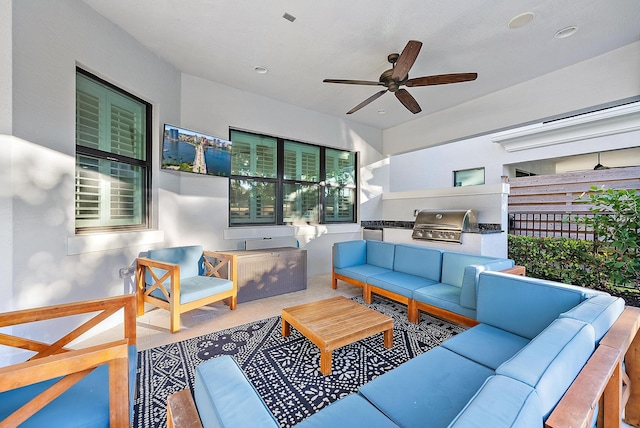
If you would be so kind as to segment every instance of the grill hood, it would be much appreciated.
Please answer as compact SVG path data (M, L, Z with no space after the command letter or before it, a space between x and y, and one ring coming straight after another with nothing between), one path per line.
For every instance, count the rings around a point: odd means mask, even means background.
M442 210L438 211L432 210L423 210L418 213L413 229L412 238L415 239L454 242L461 243L462 232L468 232L478 228L477 213L473 210Z

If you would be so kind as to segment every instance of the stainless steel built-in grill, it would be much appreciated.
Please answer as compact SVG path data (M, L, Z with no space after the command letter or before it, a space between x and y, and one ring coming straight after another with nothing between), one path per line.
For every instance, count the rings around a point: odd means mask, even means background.
M412 239L440 241L462 243L462 232L468 232L478 228L477 213L473 210L443 210L439 211L423 210L418 213L413 229Z

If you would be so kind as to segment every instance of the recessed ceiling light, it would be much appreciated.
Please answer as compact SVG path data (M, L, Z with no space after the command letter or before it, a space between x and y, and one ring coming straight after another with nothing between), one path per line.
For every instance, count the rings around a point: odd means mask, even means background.
M381 115L386 114L386 110L384 109L380 109L376 111L378 112L377 113Z
M262 66L254 66L254 71L259 74L264 74L268 73L268 69L266 67Z
M560 39L569 37L576 33L578 31L578 27L576 26L569 26L567 27L562 29L555 33L554 37L557 39Z
M530 23L534 19L535 15L533 12L525 12L514 17L509 21L508 26L511 29L515 29L520 28Z

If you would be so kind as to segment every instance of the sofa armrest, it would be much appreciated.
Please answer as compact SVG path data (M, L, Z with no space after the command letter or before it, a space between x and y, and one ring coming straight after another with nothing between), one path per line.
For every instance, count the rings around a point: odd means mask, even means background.
M168 396L167 401L167 428L202 428L202 424L192 395L189 389L184 389Z
M108 365L109 376L109 416L110 426L128 426L130 421L130 414L128 344L128 340L122 340L79 350L70 351L0 368L0 393L5 393L23 387L58 378L62 378L36 396L32 397L30 401L15 411L0 422L1 426L18 426L66 391L83 378L101 365Z

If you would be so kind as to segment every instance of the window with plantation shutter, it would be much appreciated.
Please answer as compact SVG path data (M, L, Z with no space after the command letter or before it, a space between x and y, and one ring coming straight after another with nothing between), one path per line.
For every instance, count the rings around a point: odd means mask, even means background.
M148 200L151 162L147 155L151 148L150 132L151 108L149 104L78 68L76 75L76 171L75 202L76 232L81 233L96 231L127 229L140 229L148 227Z
M229 217L231 226L296 224L300 222L307 223L356 222L356 153L326 148L310 144L236 130L231 130L230 135L232 142L232 169L230 181Z

